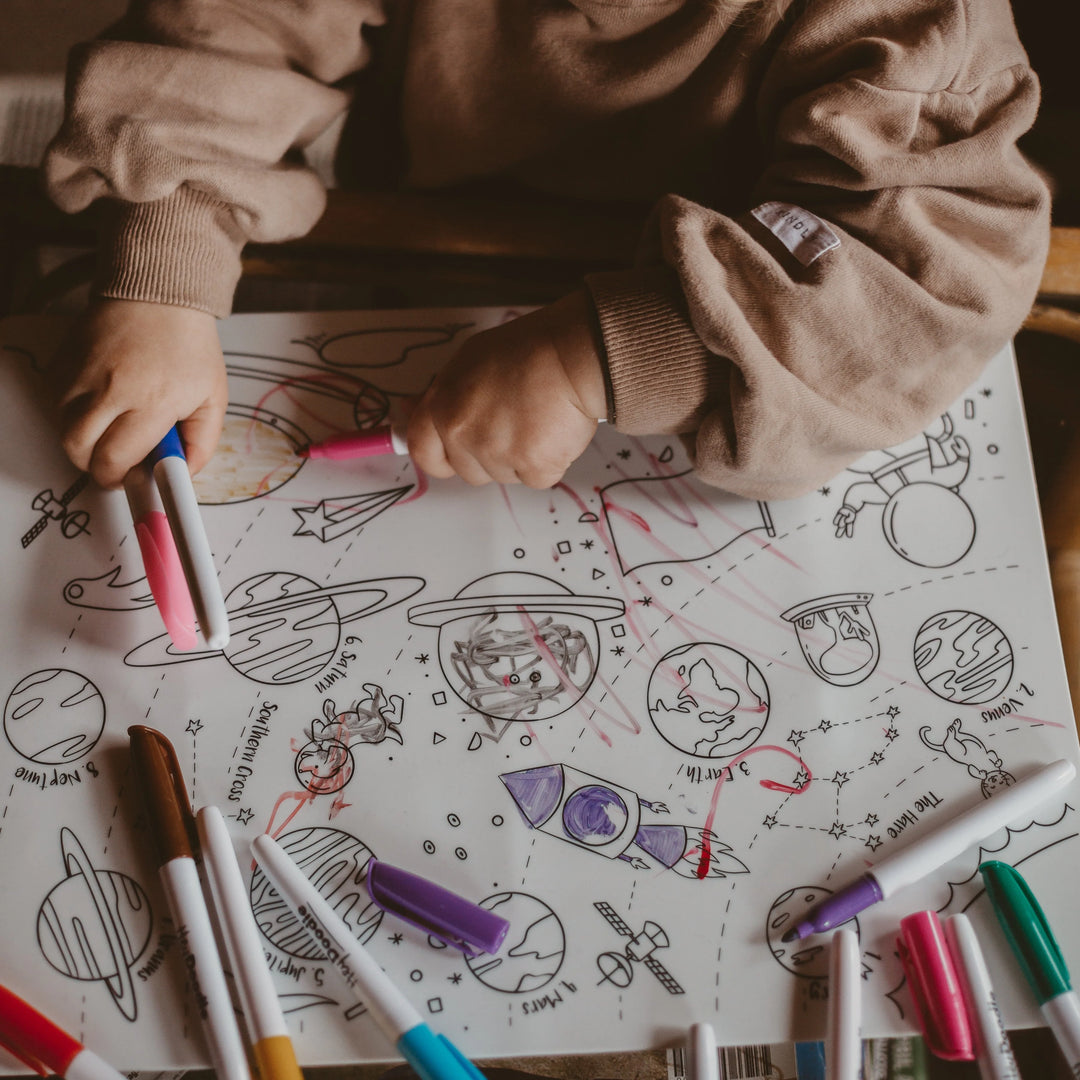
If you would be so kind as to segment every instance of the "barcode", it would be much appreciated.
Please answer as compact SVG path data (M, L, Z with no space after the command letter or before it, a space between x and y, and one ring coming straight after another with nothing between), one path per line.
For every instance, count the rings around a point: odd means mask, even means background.
M771 1080L774 1075L770 1049L767 1045L747 1046L721 1049L719 1054L720 1060L720 1080L755 1080L759 1078Z
M761 1045L722 1048L718 1051L720 1080L776 1080L784 1075L783 1071L775 1068L770 1045ZM688 1074L689 1063L688 1056L683 1048L668 1050L668 1080L693 1080Z

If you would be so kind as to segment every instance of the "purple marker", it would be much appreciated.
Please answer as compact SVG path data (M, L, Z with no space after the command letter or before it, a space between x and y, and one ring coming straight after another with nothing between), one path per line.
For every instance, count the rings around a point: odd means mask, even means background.
M496 954L509 928L509 922L500 915L468 900L420 876L372 858L369 864L367 884L372 899L379 908L396 916L458 949L471 958L483 953Z
M1071 782L1076 773L1075 766L1064 758L1043 766L1031 775L955 817L947 824L884 858L869 872L815 906L801 922L783 935L782 940L788 942L833 929L876 902L889 898L900 889L916 882L1010 823L1033 810Z

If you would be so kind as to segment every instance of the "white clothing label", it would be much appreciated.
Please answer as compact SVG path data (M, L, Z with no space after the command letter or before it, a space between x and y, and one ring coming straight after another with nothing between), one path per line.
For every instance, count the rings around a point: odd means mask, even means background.
M774 234L796 259L804 266L808 266L825 253L840 245L840 240L827 223L809 211L791 204L773 201L765 203L752 210L752 215Z

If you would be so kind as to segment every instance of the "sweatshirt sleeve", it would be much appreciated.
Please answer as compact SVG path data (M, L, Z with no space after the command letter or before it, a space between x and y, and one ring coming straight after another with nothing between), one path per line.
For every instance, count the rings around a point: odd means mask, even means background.
M627 433L680 433L702 479L751 498L786 498L809 492L869 450L896 444L915 434L947 408L1021 325L1037 289L1050 235L1047 186L1015 147L1036 116L1038 85L1019 43L1006 0L897 0L889 4L810 0L790 27L761 84L758 115L769 156L748 211L732 217L674 195L663 199L654 212L647 237L652 254L636 269L589 277L607 351L611 420Z
M325 189L296 152L319 134L347 106L347 95L334 84L366 63L363 27L384 22L379 0L234 0L226 5L209 0L135 0L125 17L101 38L73 49L68 64L65 121L46 152L43 168L46 190L62 211L77 212L99 199L106 200L95 295L176 304L226 316L240 272L240 253L246 241L275 242L302 235L317 221L325 205Z

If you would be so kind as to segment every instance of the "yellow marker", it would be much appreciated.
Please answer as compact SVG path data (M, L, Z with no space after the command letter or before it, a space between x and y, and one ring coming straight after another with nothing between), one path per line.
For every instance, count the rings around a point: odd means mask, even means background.
M251 1039L256 1066L262 1080L303 1080L258 935L257 927L249 905L235 852L223 816L217 807L208 806L198 810L197 821L200 845L210 887Z

